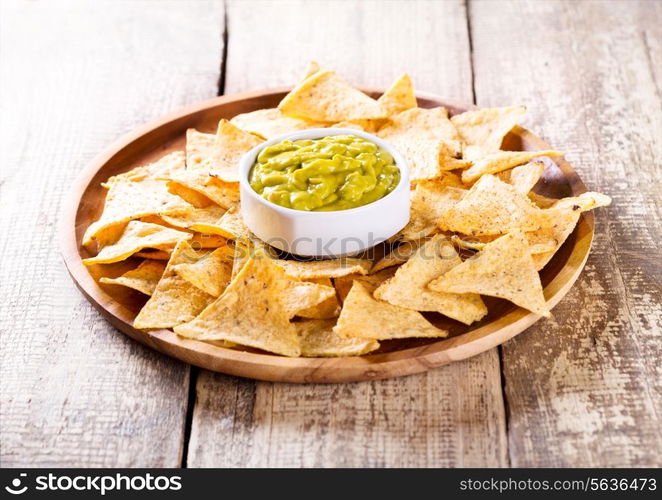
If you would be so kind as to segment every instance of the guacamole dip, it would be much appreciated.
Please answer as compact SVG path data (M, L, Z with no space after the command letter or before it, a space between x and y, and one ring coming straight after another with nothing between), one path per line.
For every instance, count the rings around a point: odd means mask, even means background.
M283 207L307 211L333 211L350 209L368 204L384 197L396 187L400 179L400 172L391 155L373 142L354 135L335 135L313 140L283 141L265 148L259 154L249 176L250 186L264 198Z

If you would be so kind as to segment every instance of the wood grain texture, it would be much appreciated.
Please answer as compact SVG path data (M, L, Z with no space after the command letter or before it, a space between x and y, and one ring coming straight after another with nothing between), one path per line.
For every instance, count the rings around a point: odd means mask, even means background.
M473 43L476 96L478 105L527 104L531 115L525 123L566 154L590 188L613 196L613 205L597 214L596 241L584 273L566 299L554 311L554 319L537 325L502 347L508 412L510 459L513 466L662 466L662 364L662 322L660 256L661 216L660 182L662 139L660 76L662 5L658 2L505 2L473 1L470 8Z
M0 128L0 227L4 233L0 245L0 333L3 347L1 351L0 458L1 466L130 466L153 467L179 465L182 452L190 368L140 346L119 333L95 312L74 286L60 260L55 230L60 208L77 172L116 137L167 111L216 94L221 58L222 3L211 1L43 1L12 0L0 2L1 123Z
M367 467L384 466L502 466L507 465L505 423L497 351L493 349L479 356L419 375L399 379L330 386L315 385L301 386L244 381L204 371L199 372L187 462L189 466L325 466ZM385 86L401 72L409 72L418 88L467 102L472 100L469 49L464 4L459 1L429 2L398 2L360 1L340 2L268 1L230 1L228 13L229 39L225 93L293 84L310 58L339 71L355 84ZM420 23L422 18L434 19L436 23Z

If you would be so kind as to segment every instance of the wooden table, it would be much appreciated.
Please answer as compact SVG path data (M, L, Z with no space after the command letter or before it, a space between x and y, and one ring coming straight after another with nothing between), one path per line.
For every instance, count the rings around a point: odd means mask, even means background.
M662 3L651 1L366 1L4 0L0 1L0 229L1 233L0 288L1 365L0 446L1 466L137 466L141 467L264 466L424 466L662 466L662 348L660 290L660 228ZM182 106L220 94L293 84L310 58L336 69L357 85L384 86L406 70L420 89L481 106L524 104L531 110L524 124L564 151L590 188L610 194L615 203L597 214L596 242L585 272L548 321L543 321L501 347L465 361L412 377L346 385L294 385L254 382L199 370L146 349L116 331L96 313L72 284L58 254L56 225L61 205L77 172L112 141L143 123Z

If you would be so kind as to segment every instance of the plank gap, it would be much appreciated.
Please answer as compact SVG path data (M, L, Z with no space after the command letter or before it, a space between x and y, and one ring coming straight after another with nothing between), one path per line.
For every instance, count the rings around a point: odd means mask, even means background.
M183 445L181 461L181 468L187 468L188 455L194 411L197 397L196 398L197 392L196 387L200 368L190 365L189 383L186 416L184 431Z
M227 0L223 0L224 9L222 39L222 52L217 95L220 96L225 94L226 74L228 51L229 36L228 9Z
M472 100L473 104L477 104L476 96L475 83L474 60L474 52L472 32L471 14L470 5L470 0L464 0L465 16L468 41L469 57L470 74L471 78L471 84Z
M497 346L498 354L499 368L501 392L504 409L504 417L506 437L506 450L505 457L507 462L506 467L511 467L510 446L509 440L510 432L510 419L511 417L509 404L506 389L506 379L504 359L503 345Z

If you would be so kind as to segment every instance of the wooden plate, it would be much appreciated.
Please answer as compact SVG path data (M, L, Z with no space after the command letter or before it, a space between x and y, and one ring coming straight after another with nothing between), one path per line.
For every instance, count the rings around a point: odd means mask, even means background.
M269 381L304 382L341 382L376 379L412 374L476 355L508 340L536 322L541 317L504 301L486 298L490 314L480 322L468 327L438 315L425 315L432 321L450 330L452 335L445 340L419 339L384 342L382 348L374 354L352 358L288 358L248 349L244 350L229 349L198 341L180 338L168 330L145 332L132 328L133 319L146 300L139 292L112 285L101 286L97 282L99 266L88 268L82 264L82 259L92 255L79 243L87 226L100 216L106 192L99 184L109 177L154 160L168 152L184 149L186 129L192 127L205 131L214 131L219 119L262 108L275 107L288 90L278 89L215 98L192 106L154 122L123 138L91 163L81 174L75 184L61 220L62 250L65 263L76 284L89 301L117 328L132 338L159 351L191 364L219 372ZM573 233L541 273L546 299L550 307L555 306L568 291L581 272L589 253L593 235L594 219L592 213L584 213ZM585 193L586 187L569 163L560 158L548 164L536 191L547 196L557 198ZM504 140L504 150L543 150L552 148L529 131L516 127ZM430 94L419 94L419 106L424 107L445 106L454 114L473 107L450 103ZM104 266L105 274L118 275L136 265L136 261L130 261ZM382 94L372 89L363 89L374 96Z

